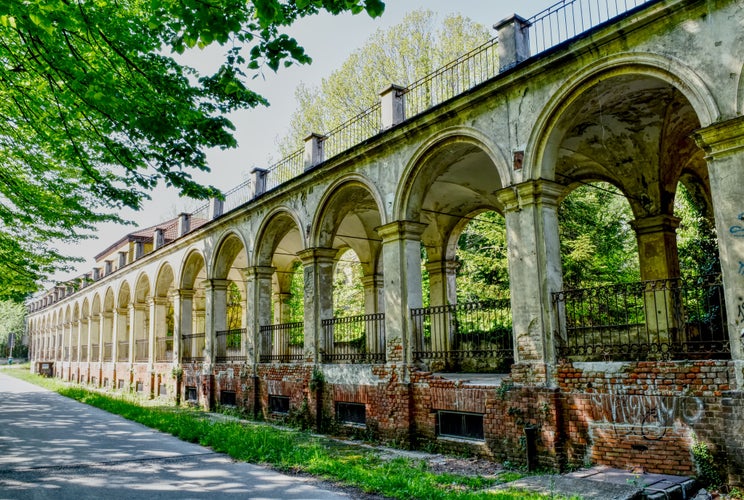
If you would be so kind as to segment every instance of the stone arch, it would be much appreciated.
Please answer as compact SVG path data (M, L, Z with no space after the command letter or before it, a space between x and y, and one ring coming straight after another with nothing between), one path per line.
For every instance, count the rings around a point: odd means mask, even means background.
M393 213L397 220L419 220L422 202L416 192L424 184L432 184L436 178L442 176L456 161L464 161L458 155L470 156L469 163L460 167L464 170L473 170L473 164L481 165L485 162L494 169L497 175L490 178L486 184L488 187L496 181L498 185L493 191L509 184L511 180L507 155L497 146L492 144L486 136L474 129L458 127L444 130L432 137L420 146L409 161L396 191ZM437 163L437 155L443 155Z
M175 283L175 275L172 266L167 262L163 262L157 272L155 282L153 294L154 297L159 297L163 298L167 297L170 291L172 291Z
M737 95L736 110L740 115L744 114L744 64L740 70L738 78Z
M199 276L205 277L206 273L205 265L206 261L204 256L199 250L193 250L188 253L183 261L181 268L181 275L179 280L180 288L183 289L193 289Z
M234 273L236 269L243 269L247 267L249 261L247 251L248 247L239 233L233 230L229 230L219 238L213 260L211 279L229 279L229 275Z
M386 223L380 194L371 182L359 175L351 175L340 179L326 190L314 218L312 242L315 247L341 249L350 248L355 252L362 264L366 276L378 273L376 267L381 246L381 240L374 229Z
M691 107L702 128L718 120L720 113L713 97L702 79L694 71L675 59L647 53L623 53L607 57L587 66L563 84L544 107L532 130L525 153L524 177L535 179L556 179L552 167L555 155L551 153L550 142L561 118L570 113L570 109L578 100L593 88L607 80L631 76L636 79L655 80L667 87L675 89Z
M307 248L300 219L295 212L285 207L279 207L265 217L257 233L254 253L256 266L272 266L272 260L276 258L276 250L281 246L291 247L295 252ZM292 241L285 241L290 237Z

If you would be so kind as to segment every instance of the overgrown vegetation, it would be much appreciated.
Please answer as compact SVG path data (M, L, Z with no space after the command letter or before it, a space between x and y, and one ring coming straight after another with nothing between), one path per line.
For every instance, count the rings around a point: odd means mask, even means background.
M145 407L132 400L68 385L56 379L45 379L21 369L5 372L55 391L65 396L173 435L183 440L210 447L216 452L225 453L238 460L268 465L285 472L310 474L358 488L363 491L403 499L419 498L436 499L460 498L467 499L543 499L544 495L513 490L491 492L483 490L503 481L499 478L470 477L448 474L431 473L424 462L403 458L383 459L374 451L347 445L304 432L279 429L269 425L237 420L214 422L208 415L197 410L171 407ZM503 477L509 481L517 479L513 473L508 473Z

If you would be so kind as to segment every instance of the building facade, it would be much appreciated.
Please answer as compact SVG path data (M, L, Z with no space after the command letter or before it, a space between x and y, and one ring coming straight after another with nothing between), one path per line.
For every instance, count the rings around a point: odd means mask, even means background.
M34 369L77 382L203 405L235 405L271 419L303 418L315 426L334 421L334 429L418 446L428 443L518 463L563 468L589 463L641 467L650 472L695 474L694 442L705 442L719 461L725 480L741 486L744 476L744 80L744 1L664 0L643 2L619 12L608 6L589 26L577 26L579 2L558 5L526 20L516 16L497 24L498 39L407 88L391 85L370 110L327 137L311 133L304 149L268 169L254 169L253 178L193 213L130 235L102 253L100 266L75 284L56 287L30 301L28 327ZM631 204L642 282L570 291L563 286L557 208L576 186L598 181L615 185ZM457 304L455 285L457 240L467 222L485 210L497 211L505 220L510 294L502 300ZM701 210L716 228L721 273L692 277L680 276L674 200L682 186L701 200ZM334 268L346 252L353 251L363 269L364 315L344 316L333 309ZM303 270L303 320L291 321L288 298L295 269ZM428 285L423 286L422 253Z

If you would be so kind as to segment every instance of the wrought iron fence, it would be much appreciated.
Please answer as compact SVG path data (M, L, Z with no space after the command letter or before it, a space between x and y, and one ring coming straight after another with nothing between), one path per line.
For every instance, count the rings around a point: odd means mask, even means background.
M266 191L270 190L300 175L304 170L304 149L300 149L284 158L270 167L266 175Z
M530 44L531 54L535 55L551 48L580 34L630 11L640 6L657 0L561 0L528 19L530 26Z
M85 345L81 345L80 348L80 356L79 360L82 362L88 362L88 346L87 344Z
M499 66L497 48L497 39L493 39L452 61L408 86L406 95L405 108L405 117L412 117L425 111L476 86L497 75L499 71Z
M112 342L108 342L103 344L103 357L102 361L105 362L109 362L113 361L113 344Z
M194 362L202 362L204 359L205 337L205 333L198 333L194 334L182 335L182 353L181 358L183 363Z
M252 181L249 179L224 193L225 198L223 208L223 212L226 213L251 200L253 195Z
M558 356L576 361L620 361L682 359L730 358L730 345L728 335L722 284L720 274L693 278L660 280L618 284L557 292L552 297L559 328L557 343Z
M220 331L215 332L216 342L215 358L216 362L241 361L246 358L242 353L241 338L247 333L245 328Z
M78 347L76 346L72 346L71 348L69 361L77 362L78 360Z
M91 344L90 349L90 361L93 362L99 362L100 358L100 353L99 344Z
M173 337L157 337L156 340L156 356L155 360L158 362L173 362Z
M137 339L135 341L134 362L144 362L149 360L149 339Z
M261 346L260 363L266 363L272 362L289 363L304 360L304 322L293 322L291 323L265 325L260 327Z
M329 132L324 142L324 153L326 158L330 158L343 152L371 137L379 133L382 128L382 115L380 102L379 101L372 106L364 110L357 115Z
M323 363L336 363L340 362L357 363L381 363L385 361L385 342L384 313L370 314L321 320L325 343L325 350L321 357Z
M414 349L413 353L414 359L427 364L431 371L450 371L507 373L514 361L514 348L510 302L509 298L497 299L412 309L411 314L413 326Z
M129 341L118 341L117 346L117 361L121 362L129 360Z

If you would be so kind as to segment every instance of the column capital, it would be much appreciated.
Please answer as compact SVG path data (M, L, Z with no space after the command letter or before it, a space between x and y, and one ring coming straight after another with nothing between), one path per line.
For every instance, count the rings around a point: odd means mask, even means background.
M297 255L305 266L320 261L331 261L335 260L339 250L332 248L328 248L318 247L316 248L310 248L297 252Z
M631 227L634 229L637 235L651 234L660 232L675 233L680 223L680 218L671 215L663 214L638 218L630 222Z
M208 291L211 290L226 290L230 281L226 279L208 279L203 281L204 288Z
M526 206L537 204L553 206L557 207L558 201L566 189L565 185L552 181L544 179L531 180L518 184L509 186L500 190L496 194L497 198L503 205L504 213L517 211Z
M415 221L401 220L403 221L397 221L373 228L382 239L384 243L400 240L419 240L421 236L428 226L427 224Z
M175 296L177 296L181 299L191 299L193 298L195 294L195 290L193 289L177 289L172 292L175 298Z
M365 288L373 286L382 287L384 283L384 277L379 274L375 274L371 275L367 275L362 277L361 282Z
M152 296L148 298L148 304L149 306L158 305L166 305L168 302L168 297Z
M252 267L243 268L241 271L245 280L250 280L265 278L271 278L275 272L275 268L270 266L250 266Z
M698 145L706 154L706 159L713 159L723 157L744 151L744 116L740 116L735 118L714 124L694 132L693 137Z
M460 265L458 261L454 260L440 260L436 261L426 262L425 267L430 273L435 272L456 273L456 272Z

